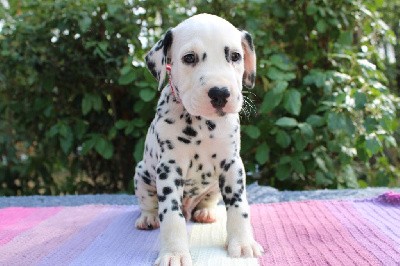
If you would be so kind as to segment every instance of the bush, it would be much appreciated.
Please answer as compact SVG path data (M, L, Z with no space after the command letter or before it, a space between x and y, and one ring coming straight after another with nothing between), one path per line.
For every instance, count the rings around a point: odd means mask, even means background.
M370 7L356 0L324 1L196 1L190 6L184 1L120 1L48 0L33 2L10 1L10 8L0 11L0 17L4 17L0 40L0 195L120 192L131 192L134 164L142 158L144 138L149 124L153 116L157 97L156 82L143 66L143 55L165 30L194 13L208 12L225 17L235 25L251 32L255 41L258 58L258 72L255 90L246 93L248 103L242 114L243 128L242 155L251 179L283 189L334 188L398 184L399 173L390 163L384 153L386 147L397 146L392 134L397 127L396 115L397 99L386 86L387 80L375 44L379 40L392 37L391 33Z

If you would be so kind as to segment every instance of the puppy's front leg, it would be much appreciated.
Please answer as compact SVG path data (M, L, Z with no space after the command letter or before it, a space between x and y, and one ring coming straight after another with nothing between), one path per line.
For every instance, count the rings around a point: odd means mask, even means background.
M161 247L159 255L155 263L157 265L171 265L186 266L193 265L189 251L189 245L186 227L186 221L183 214L182 209L183 181L182 176L182 169L176 165L174 160L171 160L160 163L157 169L157 190L159 206L158 210L160 223L160 235Z
M219 185L227 211L227 246L228 254L233 257L256 257L261 256L263 249L254 239L250 222L250 210L246 195L245 184L246 181L244 168L241 158L236 157L229 160L224 160L220 162L221 169L221 173L219 177Z

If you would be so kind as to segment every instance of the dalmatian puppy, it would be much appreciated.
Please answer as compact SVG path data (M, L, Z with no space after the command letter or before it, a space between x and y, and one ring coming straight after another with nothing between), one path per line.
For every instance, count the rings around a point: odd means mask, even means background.
M141 209L141 214L136 223L137 228L145 230L160 228L161 250L156 265L192 265L185 222L190 219L202 223L213 223L216 219L216 207L221 195L225 204L227 213L227 238L226 247L229 255L233 257L258 257L264 250L254 239L250 222L249 207L246 197L246 180L244 167L240 155L240 135L239 112L243 105L242 84L251 88L255 85L256 58L252 39L249 33L239 30L227 21L214 15L200 14L187 19L175 27L167 31L163 38L152 48L145 58L147 66L159 82L160 89L168 73L170 83L163 89L159 100L155 117L147 133L143 160L138 163L134 178L135 190Z

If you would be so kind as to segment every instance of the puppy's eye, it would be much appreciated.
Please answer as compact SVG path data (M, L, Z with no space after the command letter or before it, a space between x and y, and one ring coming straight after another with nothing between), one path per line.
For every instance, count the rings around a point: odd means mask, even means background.
M231 55L231 60L232 62L236 62L240 60L241 59L241 55L239 53L235 52L234 51Z
M185 54L187 55L183 56L182 61L187 64L192 64L196 62L196 55L193 53L188 53L190 54Z

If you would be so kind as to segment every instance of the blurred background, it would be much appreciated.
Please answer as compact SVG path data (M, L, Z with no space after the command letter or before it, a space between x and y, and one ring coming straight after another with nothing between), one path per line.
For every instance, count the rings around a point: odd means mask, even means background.
M144 66L143 56L166 30L192 15L205 12L221 16L236 26L252 33L258 58L256 89L244 91L246 104L241 114L242 128L242 155L248 174L248 183L256 181L260 184L288 190L307 190L319 188L361 188L369 186L400 186L400 173L398 116L400 84L400 0L310 0L306 1L268 0L202 1L118 0L0 0L0 195L22 195L43 194L52 195L98 193L133 193L133 177L135 165L142 157L145 134L154 115L158 94L156 81Z

